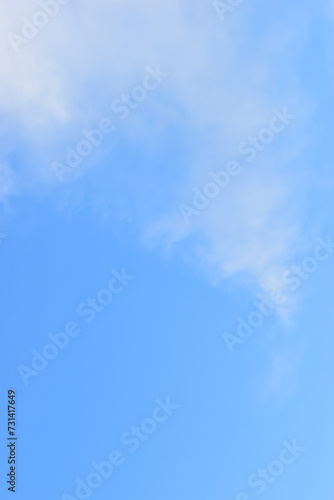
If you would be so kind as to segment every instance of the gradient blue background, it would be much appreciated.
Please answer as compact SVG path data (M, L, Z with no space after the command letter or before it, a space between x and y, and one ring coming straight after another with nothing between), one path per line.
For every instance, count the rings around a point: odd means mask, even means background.
M119 128L117 145L109 151L107 146L87 160L95 166L65 183L47 183L30 175L36 148L21 138L15 136L15 125L8 127L3 157L13 170L22 174L20 187L5 198L0 231L9 235L0 244L1 288L1 431L0 468L1 498L11 498L2 481L8 470L5 450L7 389L14 388L17 394L17 500L61 499L64 492L74 496L75 478L85 479L93 470L91 463L106 460L111 450L121 449L127 461L90 496L95 499L234 500L240 492L247 492L252 500L259 496L247 484L247 478L279 455L285 440L296 440L307 449L261 496L271 500L327 500L333 497L334 443L333 420L333 285L334 256L323 264L296 293L296 305L287 323L275 314L231 355L221 337L226 330L234 334L237 316L245 316L252 310L255 291L232 274L214 285L191 252L202 236L195 232L179 253L143 243L142 229L151 214L185 201L171 187L187 174L181 169L196 157L196 138L189 133L187 119L175 104L175 122L166 126L157 146L154 135L159 124L145 115L167 97L161 88L128 120L132 123L141 120L153 136L149 152L136 142L136 125L130 138ZM319 7L312 2L298 2L292 13L312 18L306 30L299 33L304 45L294 62L304 95L311 97L312 119L304 125L303 153L288 165L304 177L311 187L296 194L296 201L307 192L300 239L307 244L290 257L289 264L298 263L312 252L318 236L333 235L332 174L333 117L331 107L333 78L329 61L331 30L324 1ZM291 33L290 2L259 2L251 7L244 3L230 16L231 23L248 22L253 48L243 47L245 54L261 45L261 34L279 25L278 36ZM20 364L30 365L32 348L40 352L48 339L47 334L61 331L68 321L76 321L83 331L25 387L16 367ZM179 407L134 454L120 444L120 435L152 414L156 399L168 397ZM89 324L75 314L77 306L89 296L93 297L109 282L111 269L124 269L136 278ZM51 160L63 157L65 144L75 144L74 134L54 145L41 146L48 170ZM209 3L204 10L219 47L221 33L229 19L221 22ZM285 54L283 46L279 67L266 69L277 73L277 86L284 88ZM93 89L88 107L99 107L97 117L109 116ZM191 19L196 6L188 3L184 13ZM281 362L277 375L273 363L276 353ZM80 6L69 6L72 22ZM281 143L272 146L271 154L285 149ZM121 93L113 90L105 102L109 103ZM168 67L168 58L161 47L162 60ZM274 99L268 102L268 111L277 105ZM42 43L44 33L30 43ZM2 118L9 120L8 108ZM271 381L278 375L278 385Z

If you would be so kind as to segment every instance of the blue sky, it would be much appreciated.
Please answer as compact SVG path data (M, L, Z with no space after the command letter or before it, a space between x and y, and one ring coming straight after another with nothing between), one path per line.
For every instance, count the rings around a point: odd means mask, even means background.
M241 2L225 15L210 2L107 0L40 3L28 0L14 6L1 1L0 80L1 157L0 164L0 241L2 284L1 415L0 498L11 498L4 478L9 470L7 440L7 390L16 389L17 434L16 499L68 499L253 500L257 498L323 500L333 497L334 440L333 425L333 319L332 277L334 272L332 174L333 2Z

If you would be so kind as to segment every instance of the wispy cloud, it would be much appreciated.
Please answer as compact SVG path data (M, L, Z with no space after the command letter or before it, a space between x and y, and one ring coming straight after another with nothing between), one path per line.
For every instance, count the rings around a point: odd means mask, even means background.
M308 23L308 15L298 18L297 25L287 24L282 33L279 20L258 35L256 27L258 13L249 8L237 9L227 23L218 23L211 4L193 7L188 1L164 0L158 4L152 0L98 1L93 4L86 0L77 5L70 3L35 37L15 55L6 35L0 41L0 52L5 64L1 66L0 106L16 135L16 146L29 153L29 161L24 161L13 177L16 188L21 189L25 175L38 182L57 183L50 163L63 155L64 145L78 143L81 129L92 127L109 113L110 102L131 90L142 75L143 68L159 63L169 75L168 82L118 129L120 137L147 158L170 155L164 142L171 129L180 137L182 156L169 171L167 200L158 207L150 202L161 178L147 184L146 173L138 176L136 187L127 198L127 187L123 188L122 213L141 229L150 243L154 240L160 248L177 246L183 252L181 242L196 234L200 237L194 245L187 243L188 251L207 272L219 280L226 275L247 273L265 289L272 289L296 242L300 228L298 202L302 195L296 177L285 169L301 154L302 127L289 133L288 138L264 154L239 180L207 209L190 228L184 228L173 214L173 204L184 200L193 186L203 182L210 169L218 170L225 161L236 154L235 146L268 123L273 107L287 105L302 121L309 116L310 103L304 100L292 62L302 47ZM29 2L19 8L11 5L1 6L1 29L4 34L19 29L21 17L33 18L37 6ZM96 205L108 207L110 195L105 193L103 182L96 177ZM145 217L136 215L137 200L145 200L146 208ZM100 162L101 152L89 162ZM73 199L78 199L76 188L72 185ZM91 189L89 183L77 189ZM79 175L84 175L86 169L81 167Z

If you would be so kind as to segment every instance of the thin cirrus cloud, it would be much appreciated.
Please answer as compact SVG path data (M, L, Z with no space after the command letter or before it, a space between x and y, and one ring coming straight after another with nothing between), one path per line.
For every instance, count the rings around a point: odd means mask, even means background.
M184 138L183 155L171 171L168 184L173 196L158 210L147 202L156 185L139 176L134 193L127 188L128 180L124 178L122 215L140 227L146 244L179 249L193 258L210 276L218 270L218 279L240 273L248 274L267 290L274 287L291 256L300 230L298 201L302 195L296 177L284 168L301 155L300 138L302 127L296 124L238 177L232 185L186 228L176 209L179 203L186 203L193 186L201 186L209 170L220 170L224 163L235 156L237 145L265 125L274 107L287 106L302 121L308 116L310 104L304 101L292 63L302 48L311 14L300 16L295 24L287 22L285 33L279 30L281 20L269 19L273 24L257 37L255 7L240 7L222 24L211 4L195 5L187 1L165 0L157 4L151 0L97 1L93 5L86 0L77 5L74 1L62 6L59 13L33 38L15 54L6 35L10 31L19 32L22 17L30 18L39 6L30 1L20 6L1 4L1 31L0 54L2 58L0 96L1 115L9 121L12 133L16 131L14 146L29 150L29 159L14 171L5 170L2 197L25 188L26 169L37 184L50 183L60 190L51 167L52 161L62 159L66 145L77 143L82 128L92 127L107 114L112 101L140 81L147 65L158 65L170 75L155 97L147 100L137 114L123 124L118 133L123 140L148 155L169 156L163 139L172 126ZM102 209L108 205L107 194L96 176L96 205ZM133 207L133 198L148 203L144 218L136 217ZM71 191L90 189L83 178L79 188L74 181L70 187ZM181 245L198 235L198 243ZM86 198L73 194L72 200ZM85 175L84 164L78 175Z

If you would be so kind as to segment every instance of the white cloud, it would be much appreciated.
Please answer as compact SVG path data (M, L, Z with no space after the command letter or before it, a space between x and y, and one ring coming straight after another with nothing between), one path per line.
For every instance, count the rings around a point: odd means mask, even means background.
M0 46L1 66L0 106L4 116L9 118L17 137L16 147L29 148L29 160L24 166L31 174L31 178L44 182L57 182L50 166L51 161L62 157L66 145L75 143L81 130L108 115L110 103L122 93L127 91L141 79L147 65L160 64L162 69L171 73L168 81L159 91L160 100L147 100L139 118L133 117L121 130L127 141L144 150L159 152L159 143L169 126L181 132L191 150L173 172L176 197L182 203L193 186L200 185L210 167L218 171L225 159L234 155L236 144L265 124L274 106L292 104L302 118L302 98L293 69L293 58L301 48L300 35L305 32L307 21L298 20L298 25L288 23L284 32L274 25L270 26L259 35L256 29L257 20L248 9L238 9L224 24L220 22L210 4L196 5L184 0L125 0L121 1L99 0L93 2L82 0L79 5L70 1L18 54L14 54L6 35L1 38ZM245 173L188 228L167 209L162 210L157 223L143 230L161 246L172 246L195 234L202 243L187 243L185 253L195 258L199 265L218 278L237 273L248 273L265 289L272 288L280 275L298 235L299 225L295 200L297 187L295 181L270 154L266 153L265 159ZM0 3L1 32L20 31L21 16L31 17L39 5L30 1L19 5ZM135 196L149 200L151 195L146 179L138 180ZM291 152L293 144L286 141L284 154L287 165L296 152ZM153 205L144 222L137 219L136 224L143 226L155 219ZM96 204L109 206L99 198L104 187L99 185ZM134 219L131 196L125 210ZM16 188L22 187L22 179L15 175ZM8 187L4 191L10 191L12 176L7 176Z
M196 254L200 265L205 268L215 282L229 275L244 273L253 277L267 291L281 288L281 277L287 261L291 258L291 249L296 248L300 227L295 197L296 184L292 176L280 173L275 166L263 162L260 166L246 166L244 171L236 178L232 180L231 184L198 215L190 219L189 226L185 222L178 211L170 216L165 216L150 228L146 236L151 242L154 235L165 240L167 247L179 246L184 247L180 242L197 234L199 242L193 250Z

